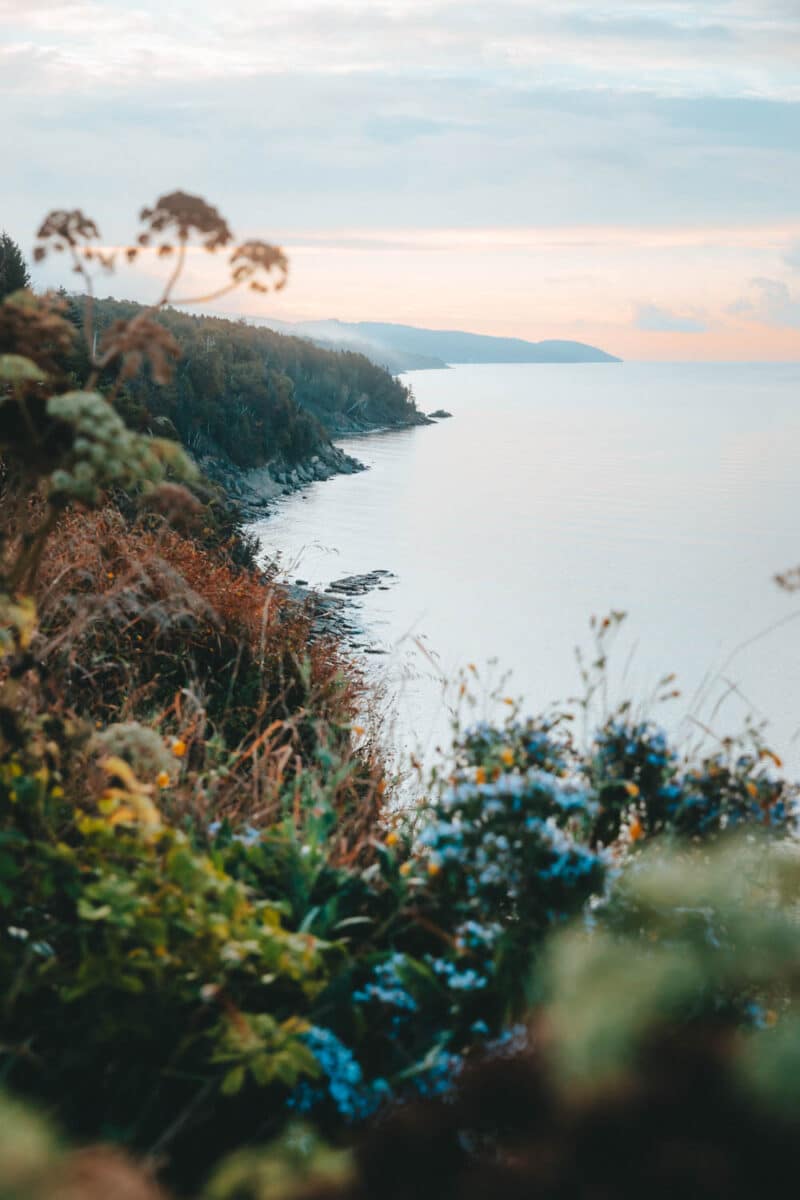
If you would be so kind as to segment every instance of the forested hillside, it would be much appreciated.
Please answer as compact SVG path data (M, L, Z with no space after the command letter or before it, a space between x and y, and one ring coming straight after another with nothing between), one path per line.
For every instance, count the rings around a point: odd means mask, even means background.
M145 430L155 423L160 433L169 420L183 443L191 449L205 454L219 448L240 468L257 467L277 457L296 463L314 453L330 434L379 426L410 424L419 418L409 390L385 371L360 354L322 349L307 340L217 317L196 316L166 308L157 318L176 342L180 352L171 381L161 384L149 368L126 380L116 403L130 426ZM94 324L99 345L114 322L131 319L141 308L131 302L94 301ZM81 326L85 319L85 299L70 300L69 317ZM81 375L81 364L75 363L75 375Z

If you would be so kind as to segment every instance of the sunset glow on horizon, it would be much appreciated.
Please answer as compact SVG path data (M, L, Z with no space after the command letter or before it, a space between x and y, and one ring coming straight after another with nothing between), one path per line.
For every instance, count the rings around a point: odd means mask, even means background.
M176 187L204 195L225 214L238 234L278 242L291 254L290 287L278 296L230 298L218 311L282 320L368 319L514 336L584 340L627 359L800 360L800 10L787 0L613 1L601 11L588 0L501 0L491 13L475 3L299 0L287 9L234 0L222 12L207 0L164 8L145 0L134 9L120 0L33 0L24 7L0 0L0 84L15 115L0 131L6 162L25 154L29 168L8 178L0 222L29 247L39 218L52 206L76 204L97 218L106 239L132 238L137 208ZM149 299L148 276L164 267L141 261L133 273L99 282L100 290L135 299ZM35 274L37 284L75 286L65 263L49 263ZM204 292L216 264L192 257L189 283Z

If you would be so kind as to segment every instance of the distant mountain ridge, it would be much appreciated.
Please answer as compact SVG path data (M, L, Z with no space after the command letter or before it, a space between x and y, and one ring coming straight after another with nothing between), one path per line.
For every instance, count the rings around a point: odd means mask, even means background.
M307 337L321 345L362 353L378 364L394 372L422 369L444 368L451 364L510 363L608 363L622 360L596 347L576 341L556 340L532 342L517 338L497 337L454 330L435 330L405 325L377 322L345 322L333 319L291 323L253 319L294 335Z

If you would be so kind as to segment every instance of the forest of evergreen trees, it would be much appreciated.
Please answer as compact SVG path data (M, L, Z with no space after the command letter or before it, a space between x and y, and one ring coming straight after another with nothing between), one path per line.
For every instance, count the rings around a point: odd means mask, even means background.
M135 429L172 433L192 450L207 453L221 451L242 468L257 467L279 456L291 463L311 455L330 434L379 426L408 424L419 418L409 388L360 354L323 349L309 341L245 323L211 316L194 316L168 308L158 314L158 320L177 341L181 353L170 382L160 385L147 368L126 381L116 403L127 423ZM142 307L130 302L94 300L93 320L99 345L113 322L131 319ZM69 316L76 324L84 325L86 300L79 297L69 300ZM87 364L75 363L75 376L85 375ZM78 355L86 355L82 340Z

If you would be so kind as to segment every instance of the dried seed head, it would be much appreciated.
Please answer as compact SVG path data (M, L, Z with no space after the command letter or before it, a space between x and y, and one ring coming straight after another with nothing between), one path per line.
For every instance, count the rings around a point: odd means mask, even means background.
M180 345L170 332L157 321L143 314L128 321L118 319L110 326L101 343L101 354L104 361L110 363L118 359L122 361L121 378L132 378L138 373L143 361L149 362L155 382L162 385L168 383L172 377L174 364L181 355Z
M269 286L263 280L255 277L260 273L271 278L273 270L279 274L271 289L278 291L287 285L288 274L288 259L281 248L261 241L252 240L244 243L235 250L230 259L232 280L238 285L248 283L251 290L262 292L269 292Z
M178 191L159 197L154 207L141 209L140 218L147 228L139 238L139 245L148 246L153 235L168 233L181 242L187 242L192 234L197 234L206 250L214 251L229 244L233 237L227 223L217 210L200 197ZM171 246L167 240L162 247Z
M37 235L39 243L34 250L34 258L37 262L42 260L50 250L59 252L69 248L76 251L81 249L86 258L91 258L92 253L87 244L101 235L96 223L79 209L73 210L54 210L49 213L38 230ZM97 255L102 264L109 267L109 255Z

